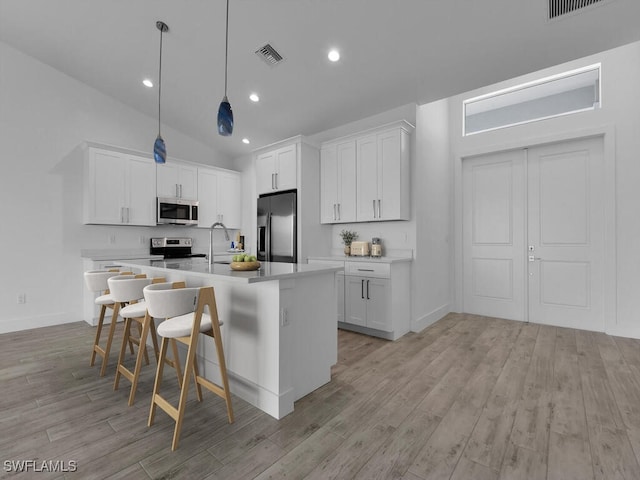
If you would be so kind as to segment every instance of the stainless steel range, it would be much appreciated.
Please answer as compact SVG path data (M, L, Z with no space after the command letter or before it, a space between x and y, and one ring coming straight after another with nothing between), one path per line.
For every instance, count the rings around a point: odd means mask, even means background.
M172 258L185 258L206 257L206 254L192 253L193 240L189 237L162 237L158 238L151 238L150 243L150 253L153 255L163 255L165 259Z

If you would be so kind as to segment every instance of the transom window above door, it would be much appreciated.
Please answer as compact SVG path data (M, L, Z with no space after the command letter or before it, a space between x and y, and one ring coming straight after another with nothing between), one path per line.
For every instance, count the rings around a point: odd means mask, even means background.
M579 112L600 108L601 103L600 92L600 64L590 66L541 79L469 99L463 102L463 132L464 136Z

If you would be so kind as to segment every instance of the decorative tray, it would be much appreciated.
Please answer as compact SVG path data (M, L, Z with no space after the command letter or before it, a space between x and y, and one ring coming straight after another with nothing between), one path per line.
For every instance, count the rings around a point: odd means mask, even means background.
M238 271L248 271L257 270L259 269L261 265L259 261L254 261L256 262L231 262L229 267L233 270Z

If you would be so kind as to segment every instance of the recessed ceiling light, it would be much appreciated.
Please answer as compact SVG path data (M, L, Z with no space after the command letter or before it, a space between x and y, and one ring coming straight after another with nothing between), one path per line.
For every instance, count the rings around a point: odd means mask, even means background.
M337 62L340 58L340 54L338 50L332 49L334 50L329 51L328 55L328 59L333 62Z
M251 101L256 102L260 101L259 100L259 96L255 93L251 93L249 97Z
M153 82L149 79L144 79L142 83L143 83L143 85L149 88L153 87Z
M249 144L250 142L248 138L243 138L242 141L245 144Z

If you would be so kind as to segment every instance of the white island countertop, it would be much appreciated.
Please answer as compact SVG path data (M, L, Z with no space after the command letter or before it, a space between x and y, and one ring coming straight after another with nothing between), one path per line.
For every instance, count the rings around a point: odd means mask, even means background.
M118 259L121 264L129 267L167 269L178 273L182 272L189 275L230 282L246 283L253 283L277 280L291 279L315 275L320 272L324 273L341 270L341 267L318 264L298 264L271 262L261 262L260 269L253 271L233 271L228 263L215 263L210 266L205 258L191 258L189 259L168 259L164 260L142 259Z

